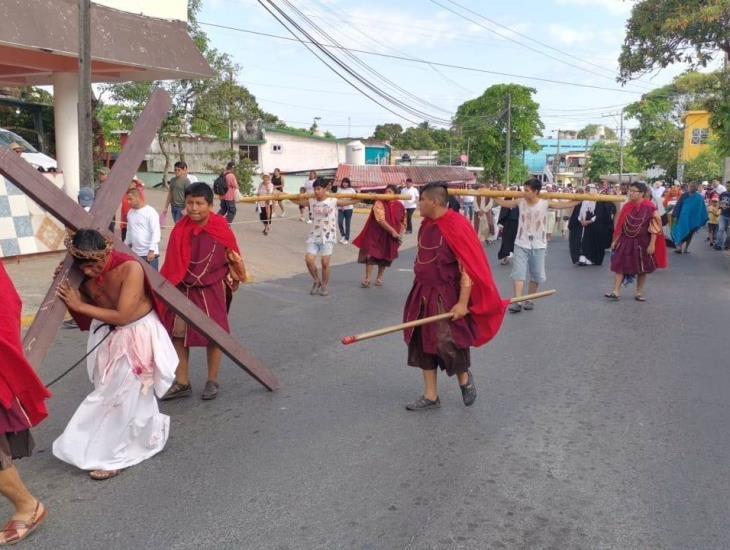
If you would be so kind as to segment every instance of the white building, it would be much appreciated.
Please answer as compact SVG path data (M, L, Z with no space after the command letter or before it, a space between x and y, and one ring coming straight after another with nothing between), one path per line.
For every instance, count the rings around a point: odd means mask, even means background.
M346 145L349 140L339 140L332 138L309 135L305 132L296 130L273 128L269 129L260 129L256 135L249 134L241 135L237 141L241 156L248 158L257 164L262 173L272 173L276 167L283 172L296 172L314 170L334 169L341 163L345 162Z

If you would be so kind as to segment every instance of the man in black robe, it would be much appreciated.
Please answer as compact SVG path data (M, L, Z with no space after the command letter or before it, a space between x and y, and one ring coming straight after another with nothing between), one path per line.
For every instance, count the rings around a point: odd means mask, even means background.
M603 202L584 201L575 207L569 221L569 243L571 259L574 264L581 265L601 265L605 255L605 250L610 247L616 210L613 203ZM595 185L589 185L586 190L587 193L597 193Z

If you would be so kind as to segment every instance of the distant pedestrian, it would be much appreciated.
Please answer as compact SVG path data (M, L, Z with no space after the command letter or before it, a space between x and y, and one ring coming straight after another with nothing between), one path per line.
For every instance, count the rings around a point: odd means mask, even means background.
M338 206L338 226L340 233L340 244L348 244L350 239L351 223L354 207L353 205L347 205L345 206ZM350 179L346 177L342 179L337 190L337 195L343 195L345 199L349 195L354 195L357 191L352 188Z
M127 192L128 199L131 209L127 218L127 229L125 243L130 246L136 255L151 265L155 270L159 270L159 245L161 238L161 233L159 215L153 207L147 204L144 196L137 188L130 188Z
M224 195L220 196L220 208L218 212L219 215L225 216L229 224L232 223L236 215L237 210L236 205L236 194L239 188L237 180L233 170L235 167L235 163L231 161L227 163L224 176L227 187L227 191Z
M619 301L622 284L637 278L635 301L646 302L643 294L647 276L658 268L667 268L666 244L662 236L662 226L660 217L652 201L644 198L647 187L643 182L634 182L629 186L629 200L622 208L616 223L612 241L611 271L615 273L613 290L604 296L611 301Z
M305 206L305 204L306 200L302 202L297 201L299 206L298 206L300 214L299 219L299 221L304 222L305 220L305 213L308 209L308 206ZM306 191L306 187L300 187L299 192L300 195L304 194L308 191Z
M711 199L710 205L708 208L708 217L709 221L708 226L708 239L710 246L715 246L717 235L719 218L721 214L721 210L719 206L719 198L714 195Z
M308 178L305 183L305 193L314 193L314 184L317 180L318 176L316 171L310 171ZM311 224L313 215L311 211L311 207L307 206L307 214L306 223Z
M93 188L89 187L80 187L78 195L78 203L83 207L85 211L89 212L94 203L95 195Z
M471 222L473 222L475 209L475 196L470 195L466 195L462 197L463 215Z
M419 199L419 190L415 187L412 178L407 178L405 182L405 188L401 190L401 194L409 197L407 200L401 201L406 211L406 227L405 234L412 234L413 230L412 219L415 212L418 207Z
M270 231L273 208L273 201L269 200L257 202L256 209L264 226L263 234L267 236ZM269 175L263 175L261 184L259 186L257 192L257 196L268 196L274 194L274 186Z
M122 201L121 210L121 221L120 225L122 241L125 241L128 227L128 215L131 209L131 206L129 202L129 198L127 194L125 194ZM145 185L135 174L129 186L129 189L137 189L144 199L145 191Z
M177 161L174 166L175 175L170 181L168 187L168 194L163 209L164 214L171 208L173 221L176 223L181 219L184 214L185 206L185 190L189 187L191 183L187 175L187 164L183 161Z
M698 185L695 183L691 183L686 193L681 196L674 210L674 217L676 221L672 230L672 239L676 246L675 253L679 254L688 253L688 248L695 232L702 228L707 223L708 219L707 207L702 197L698 191Z
M273 185L275 193L284 193L285 188L285 184L284 177L281 173L280 168L275 168L273 173L271 177L271 181ZM285 219L285 210L283 201L279 200L274 204L273 211L278 206L280 210L280 217ZM272 217L277 217L276 213L272 211Z
M717 237L715 243L715 250L719 250L728 249L728 243L730 243L730 233L728 230L730 226L730 192L726 191L718 195L718 205L721 211L718 223Z
M514 249L514 262L511 277L514 283L514 296L518 297L523 295L525 282L529 282L529 293L537 293L539 285L546 280L545 267L545 261L548 238L547 222L549 209L563 209L572 208L579 203L575 201L553 201L540 199L539 194L543 183L537 178L533 178L524 183L525 198L513 200L495 199L496 203L504 208L519 208L518 228ZM517 313L523 310L531 310L535 307L533 301L527 301L523 304L518 303L512 304L508 310L512 313Z
M400 201L396 200L387 201L377 200L374 204L365 226L353 243L359 250L358 263L365 264L365 277L360 285L364 288L370 287L373 268L377 265L378 271L375 286L382 286L385 271L398 256L398 251L406 224L405 209ZM394 195L396 191L395 185L388 185L384 194Z

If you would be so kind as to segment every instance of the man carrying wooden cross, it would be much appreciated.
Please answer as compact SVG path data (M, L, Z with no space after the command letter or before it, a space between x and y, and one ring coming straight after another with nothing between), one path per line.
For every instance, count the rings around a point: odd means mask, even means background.
M169 417L160 413L155 395L162 396L173 383L177 357L173 345L158 316L161 304L157 303L138 259L112 250L114 245L94 229L81 229L64 243L85 278L77 291L65 279L56 291L82 330L89 330L88 347L89 351L88 372L95 388L79 406L63 433L52 445L55 457L89 472L93 480L105 480L116 476L123 470L151 457L163 449L169 436Z
M448 209L448 188L439 184L429 184L422 189L419 201L420 212L423 219L418 235L418 248L414 267L415 279L404 309L404 322L449 312L454 314L452 321L444 320L406 330L404 336L408 349L408 365L422 369L425 389L421 397L406 406L407 410L418 411L440 407L437 384L437 368L444 370L448 376L456 375L461 389L464 405L471 406L478 395L470 368L470 347L484 345L498 333L506 311L507 302L502 300L493 278L484 250L470 222L464 217Z

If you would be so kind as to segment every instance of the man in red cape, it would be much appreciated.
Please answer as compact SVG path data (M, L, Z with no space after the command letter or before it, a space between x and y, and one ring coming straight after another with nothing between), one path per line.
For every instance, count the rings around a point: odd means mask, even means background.
M629 200L622 209L616 223L612 243L611 270L615 273L613 290L604 296L611 301L619 301L622 284L632 281L635 276L637 282L635 300L641 302L647 301L643 294L647 276L658 268L662 269L668 266L666 243L663 235L661 219L654 203L645 197L649 190L643 182L633 182L629 188Z
M430 184L422 189L419 206L423 220L418 236L418 249L414 268L415 280L404 309L404 322L449 312L454 314L453 320L427 324L404 332L404 337L408 347L408 365L422 369L424 381L424 393L420 398L405 407L409 410L424 410L440 407L437 384L437 369L441 368L449 376L456 375L461 389L464 405L471 406L476 399L477 392L470 366L470 347L485 345L499 332L509 302L501 298L495 283L483 248L472 226L466 218L448 209L448 191L442 184Z
M236 238L225 218L212 212L213 192L206 183L198 182L189 186L185 192L187 215L178 222L171 233L161 273L196 305L225 330L230 332L228 315L231 293L246 276ZM209 400L216 398L219 391L218 376L223 351L201 334L190 327L172 311L168 310L163 316L163 322L170 333L179 358L176 380L162 400L191 396L192 392L189 375L189 347L206 347L208 370L208 378L202 394L202 399Z
M360 249L358 262L365 265L365 277L361 284L362 288L369 288L373 267L378 265L378 272L375 285L382 286L385 271L398 256L401 236L405 230L406 214L405 208L400 201L380 201L376 201L363 229L352 244ZM385 194L395 195L396 186L390 184L386 189Z
M28 491L13 463L13 459L30 456L34 445L30 430L48 416L45 400L51 397L51 393L44 386L23 354L20 329L22 304L18 294L2 263L0 263L0 353L2 364L0 371L0 492L13 504L15 511L11 519L0 531L0 545L11 544L24 539L44 521L47 515L45 507Z

